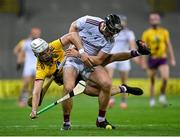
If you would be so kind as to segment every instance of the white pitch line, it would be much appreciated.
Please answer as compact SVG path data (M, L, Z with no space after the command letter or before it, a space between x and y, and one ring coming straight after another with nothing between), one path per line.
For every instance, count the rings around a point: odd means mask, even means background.
M34 125L12 125L6 126L0 125L0 127L7 128L41 128L45 129L52 128L59 128L61 127L61 123L60 125L49 125L45 127L44 126ZM163 126L167 126L172 125L170 126L174 125L172 126L178 126L178 124L143 124L145 125L141 125L142 128L142 126L149 127L154 127ZM72 127L96 127L96 125L94 124L85 124L87 125L83 124L79 125L80 124L72 124ZM119 125L115 124L114 126L119 127L137 127L135 128L140 127L137 125L131 124L127 124L121 125L121 124Z

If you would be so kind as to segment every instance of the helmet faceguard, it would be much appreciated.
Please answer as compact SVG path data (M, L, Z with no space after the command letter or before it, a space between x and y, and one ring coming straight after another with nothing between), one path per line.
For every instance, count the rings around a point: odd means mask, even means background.
M114 35L119 33L123 28L122 28L120 19L117 15L113 14L108 15L107 17L105 17L106 31L111 34Z
M31 46L32 50L37 58L41 61L46 62L52 61L52 54L51 50L48 45L48 44L45 40L38 38L36 39L31 42Z
M45 62L51 62L53 58L51 57L53 57L51 49L48 47L46 50L38 54L37 57L38 57L40 61Z

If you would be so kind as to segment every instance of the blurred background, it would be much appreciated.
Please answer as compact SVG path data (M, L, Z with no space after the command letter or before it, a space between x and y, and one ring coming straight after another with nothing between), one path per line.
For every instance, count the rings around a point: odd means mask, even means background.
M13 54L13 49L18 42L22 39L27 37L29 33L31 27L38 27L42 29L42 37L49 42L58 38L67 32L71 22L84 15L89 15L98 16L104 18L108 13L125 14L128 18L128 24L129 28L133 30L137 39L140 39L143 31L149 26L148 21L148 13L151 11L159 11L162 16L162 25L167 28L170 32L170 36L173 44L177 65L173 69L172 67L170 73L171 77L177 79L180 75L179 71L180 67L179 60L180 62L180 57L179 53L180 49L179 42L180 44L180 31L179 27L180 23L180 0L50 0L0 0L0 80L14 79L15 80L21 78L22 73L17 73L16 68L16 58ZM147 76L145 72L138 66L132 63L132 70L130 73L130 78L146 78ZM4 90L2 86L2 82L0 82L1 86L0 90ZM117 77L117 74L114 75Z
M33 135L59 135L57 136L64 135L69 136L74 135L78 136L101 135L111 136L128 135L146 135L150 136L155 135L180 135L180 103L179 99L180 95L180 41L180 0L0 0L0 135L13 135L24 135L28 136ZM140 87L144 90L144 96L131 96L127 95L128 109L126 110L119 109L120 99L121 95L116 95L115 109L111 108L108 112L108 117L110 121L117 126L117 130L111 131L98 130L95 125L95 121L97 117L98 103L97 98L89 97L85 95L74 97L72 117L73 130L70 132L59 131L63 120L62 113L60 106L55 108L39 117L38 120L30 120L29 115L32 109L25 104L25 109L22 109L20 104L21 92L23 86L22 75L22 71L17 71L16 61L17 57L13 54L13 50L19 41L28 37L32 27L39 27L42 31L42 38L49 42L50 42L60 37L68 32L69 27L72 22L82 16L87 15L97 16L103 18L111 13L127 15L128 21L128 27L133 30L137 39L141 39L143 31L149 27L148 16L151 11L159 11L162 16L162 25L169 30L171 39L175 54L176 62L176 67L170 67L170 80L168 81L167 92L168 103L166 107L162 107L160 103L158 102L154 109L149 106L149 93L150 82L145 71L139 66L132 61L131 62L132 70L130 71L129 78L127 82L130 85ZM62 89L53 82L43 103L40 108L42 108L58 99ZM162 81L158 78L155 87L155 94L160 96L160 88ZM119 72L115 71L113 83L115 85L120 85ZM30 94L32 94L32 85L31 87ZM158 96L155 97L157 100Z

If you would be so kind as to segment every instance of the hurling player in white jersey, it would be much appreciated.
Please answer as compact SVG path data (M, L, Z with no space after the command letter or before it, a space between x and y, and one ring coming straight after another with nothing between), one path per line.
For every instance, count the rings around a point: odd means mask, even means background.
M119 15L123 29L122 30L115 38L115 42L114 46L111 51L112 54L120 52L126 52L130 50L131 49L135 49L136 45L135 36L133 32L127 28L127 17L123 15ZM111 78L112 77L113 77L114 70L118 70L120 74L120 77L122 84L127 84L128 74L131 68L130 61L131 60L127 60L125 61L120 61L114 62L110 64L109 63L106 67ZM122 97L121 104L120 102L120 107L123 109L127 108L125 93ZM112 97L109 102L108 106L109 108L113 107L115 101L116 100ZM137 58L132 58L137 60L134 61L136 62L138 61Z
M118 60L119 56L122 56L121 60L125 60L140 55L137 49L136 50L119 55L118 53L115 55L110 55L110 52L113 47L114 43L114 35L118 34L122 29L120 18L114 14L110 14L104 20L100 18L96 17L88 16L81 17L71 24L69 32L76 32L79 34L79 38L82 42L82 46L79 50L78 56L71 55L72 48L67 50L66 55L72 57L68 57L65 64L63 68L63 72L64 94L66 94L73 90L75 86L75 82L79 74L87 83L86 94L93 96L98 96L99 102L99 112L98 117L96 123L97 127L104 128L110 126L114 129L115 127L110 124L105 118L106 110L110 98L111 92L111 87L112 81L105 68L101 65L114 61ZM67 130L71 128L70 119L70 114L72 107L72 100L68 99L62 103L63 109L64 120L63 129ZM127 91L128 87L125 85L118 87L123 91ZM94 88L98 89L95 94ZM146 53L144 54L149 54L149 51Z
M20 107L22 107L26 106L27 102L28 94L30 93L29 89L33 89L29 87L32 86L33 81L35 76L36 68L36 62L37 60L30 46L32 40L40 37L41 35L41 30L38 28L34 27L32 28L31 29L30 36L26 39L24 39L22 44L21 47L21 52L17 54L23 54L25 55L21 57L24 57L24 65L22 77L23 77L23 85L19 98L18 103Z

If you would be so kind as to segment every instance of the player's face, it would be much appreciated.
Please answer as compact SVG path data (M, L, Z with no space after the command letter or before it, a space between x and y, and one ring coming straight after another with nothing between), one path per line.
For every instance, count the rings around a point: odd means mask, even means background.
M41 61L48 62L52 61L52 50L51 52L50 48L47 48L46 50L38 54L40 55L38 57Z
M105 23L102 23L101 26L101 28L100 28L104 36L108 38L113 38L115 34L116 35L118 33L114 33L109 30L107 29L109 28L107 28Z
M149 21L152 26L155 26L160 25L161 22L160 17L158 14L151 14L149 17Z
M33 39L39 38L41 35L41 30L38 28L32 28L31 30L31 34L30 34Z

